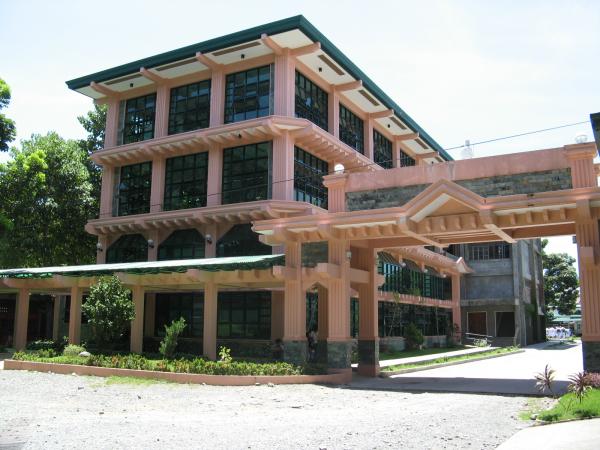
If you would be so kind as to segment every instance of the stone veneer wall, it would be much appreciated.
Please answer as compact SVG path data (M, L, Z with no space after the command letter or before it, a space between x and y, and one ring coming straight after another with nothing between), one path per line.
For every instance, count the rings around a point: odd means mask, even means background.
M489 197L520 194L529 194L568 189L572 189L572 182L570 168L546 171L525 173L456 181L455 183L483 197ZM347 211L376 209L400 206L405 204L427 188L430 184L395 187L368 191L346 192Z
M328 245L326 241L316 242L302 243L301 247L301 251L302 265L305 267L315 267L317 263L324 262L328 262Z

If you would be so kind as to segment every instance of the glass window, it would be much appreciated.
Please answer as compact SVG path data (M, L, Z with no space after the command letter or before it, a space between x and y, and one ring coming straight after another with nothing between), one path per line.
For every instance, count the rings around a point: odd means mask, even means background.
M205 128L209 127L210 103L210 92L211 84L210 80L207 80L171 89L170 94L169 134L173 134Z
M303 75L296 71L295 78L295 116L301 118L306 118L323 129L328 131L328 94Z
M388 169L393 168L393 163L392 142L385 138L382 134L375 130L373 131L374 149L374 161L382 167Z
M441 336L446 335L447 331L451 328L451 312L445 308L432 307L416 305L404 304L394 302L380 301L378 306L379 318L379 337L392 336L402 336L406 327L412 323L426 336Z
M171 210L201 207L206 206L207 192L208 152L203 152L167 159L166 163L164 201L163 210Z
M350 312L351 310L350 327L351 331L350 332L351 337L358 338L359 334L359 300L356 298L351 298L350 301Z
M123 129L122 143L125 144L142 141L154 138L154 133L156 98L156 93L148 95L126 100L125 105L122 129Z
M183 317L185 321L186 326L180 336L185 337L203 338L203 309L204 297L203 293L156 293L155 314L155 322L154 335L160 337L165 337L165 326L170 325L173 321Z
M225 100L225 123L229 123L266 116L272 114L273 108L273 65L266 66L232 74L226 75Z
M217 243L217 248L216 253L218 257L251 256L272 254L272 250L270 246L264 244L259 241L258 234L253 231L251 224L239 224L233 226Z
M400 150L400 165L401 167L410 166L414 166L416 165L416 161L406 153L404 151Z
M152 162L145 162L127 166L120 167L118 190L117 194L118 202L118 215L121 216L136 214L148 213L150 209L151 179L152 175Z
M295 146L294 153L294 193L296 201L304 201L323 208L327 208L327 190L323 183L323 176L328 174L328 163Z
M247 292L220 292L218 295L218 338L223 339L237 338L246 339L270 339L271 335L271 293L263 291L249 291Z
M138 262L147 261L148 245L147 240L140 234L130 234L128 235L123 235L107 249L106 260L106 264L115 263Z
M161 243L158 249L158 261L166 260L197 259L204 258L205 250L205 240L201 234L195 229L182 230L174 231L165 241Z
M264 142L258 144L254 144L225 149L223 151L222 196L222 204L227 204L270 199L270 168L271 142Z
M511 244L503 242L493 242L495 243L477 244L472 244L468 246L468 254L469 260L479 260L502 259L509 259L511 256Z
M364 154L364 123L361 119L340 103L339 108L339 134L340 140L352 147L362 154Z

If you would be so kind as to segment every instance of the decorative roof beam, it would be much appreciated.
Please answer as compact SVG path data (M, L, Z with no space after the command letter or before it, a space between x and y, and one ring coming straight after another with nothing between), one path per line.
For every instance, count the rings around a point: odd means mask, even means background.
M111 96L118 96L119 94L118 92L103 85L99 84L95 82L91 82L90 84L90 88L99 93L110 97Z
M154 73L143 67L141 69L140 67L140 72L143 77L157 84L163 83L167 80L166 79Z
M516 243L516 240L510 235L498 227L496 220L491 211L480 211L480 217L484 227L497 236L501 239L511 244Z
M223 65L216 62L200 52L197 52L195 56L198 61L209 68L210 70L217 71L222 69Z
M333 89L337 92L342 92L359 89L363 84L362 80L358 80L354 81L337 85L332 85Z
M369 118L372 119L379 119L386 118L390 117L394 115L394 113L393 109L385 109L387 110L371 113L369 114Z
M414 133L405 134L396 136L394 140L399 142L417 139L419 137L419 133L418 132L414 132Z
M296 48L291 50L291 54L296 57L307 55L314 53L320 50L321 46L320 42L314 42L314 43L301 47Z
M261 36L261 39L262 43L275 53L276 55L280 55L283 54L283 48L280 46L270 37L266 34L264 32Z

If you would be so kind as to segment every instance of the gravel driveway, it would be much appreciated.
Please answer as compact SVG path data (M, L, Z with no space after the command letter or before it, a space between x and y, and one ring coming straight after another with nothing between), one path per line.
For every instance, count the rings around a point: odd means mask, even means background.
M0 448L71 448L100 449L211 448L243 449L254 448L285 449L407 448L416 449L467 448L471 449L494 448L527 424L516 419L518 412L526 403L526 398L464 394L391 392L308 385L286 386L219 387L196 385L158 384L109 384L102 378L0 370Z

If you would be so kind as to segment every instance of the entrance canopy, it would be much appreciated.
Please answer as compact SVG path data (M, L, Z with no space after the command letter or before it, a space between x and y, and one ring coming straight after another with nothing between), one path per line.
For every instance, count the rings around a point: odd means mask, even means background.
M125 284L144 286L178 287L198 285L210 281L230 284L243 287L249 284L266 286L281 281L275 266L282 266L286 263L284 255L251 256L144 262L29 268L0 270L0 290L11 290L24 288L43 289L56 289L76 287L88 287L96 282L99 276L117 275Z

